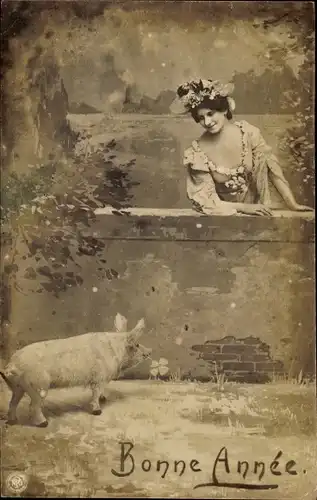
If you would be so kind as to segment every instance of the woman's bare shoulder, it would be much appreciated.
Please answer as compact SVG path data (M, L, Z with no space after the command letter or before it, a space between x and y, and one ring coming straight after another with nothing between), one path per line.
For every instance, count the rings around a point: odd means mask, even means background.
M259 128L249 122L245 120L239 120L239 122L236 122L242 125L246 131L252 135L258 135L261 133Z

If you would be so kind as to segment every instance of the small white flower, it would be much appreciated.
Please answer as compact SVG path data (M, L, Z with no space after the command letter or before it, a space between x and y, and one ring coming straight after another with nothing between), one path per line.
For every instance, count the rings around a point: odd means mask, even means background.
M211 90L213 86L213 85L211 80L207 80L203 79L201 81L203 85L204 89L207 89Z
M163 376L167 374L169 370L168 366L168 360L164 358L160 358L159 361L157 361L153 360L150 367L150 374L153 376L157 377L158 375Z
M234 111L236 106L235 103L234 99L231 97L227 97L228 102L230 110L233 111Z
M95 294L98 290L98 288L94 286L92 289L92 290Z

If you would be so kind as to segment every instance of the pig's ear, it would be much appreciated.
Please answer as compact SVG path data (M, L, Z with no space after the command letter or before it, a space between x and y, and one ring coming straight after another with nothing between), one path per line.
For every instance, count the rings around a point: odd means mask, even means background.
M119 313L117 313L114 323L115 330L118 332L126 332L127 330L127 319Z
M129 342L133 342L137 341L139 337L143 334L145 326L145 322L143 318L141 319L140 319L134 329L129 332L128 337Z

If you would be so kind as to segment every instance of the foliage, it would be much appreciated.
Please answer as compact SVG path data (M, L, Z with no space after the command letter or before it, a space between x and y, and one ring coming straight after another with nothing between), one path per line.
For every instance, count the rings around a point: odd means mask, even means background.
M293 41L293 52L301 50L303 58L297 76L299 83L290 90L284 91L285 107L291 109L295 122L293 127L287 130L285 137L281 138L280 145L280 149L285 152L288 158L292 158L293 182L300 186L301 202L312 205L314 201L315 176L314 173L314 154L313 95L313 76L314 54L315 39L314 34L314 27L309 16L309 12L303 11L302 16L298 20L296 16L284 16L283 22L286 22L290 30L290 37ZM277 58L283 58L283 49L278 50L272 48L270 52L273 62ZM271 23L267 23L268 30Z
M315 186L314 165L313 99L314 31L314 26L311 18L312 12L307 5L286 12L284 8L279 12L278 6L273 12L270 5L263 5L262 17L252 24L258 30L259 36L266 32L272 35L271 40L264 55L263 64L266 70L259 75L254 68L247 73L238 73L234 75L235 93L238 103L243 102L241 113L266 113L265 108L270 113L284 113L292 116L293 125L284 132L279 138L279 156L283 157L288 163L289 180L300 203L314 205L313 195ZM268 86L272 90L268 93L263 91ZM284 36L279 36L279 29L284 32ZM256 111L253 104L258 101ZM276 93L272 92L276 85Z
M82 136L79 140L73 158L64 155L60 161L36 165L32 170L32 175L19 175L15 172L4 173L2 186L1 219L4 225L11 228L11 233L19 239L18 251L2 271L14 280L14 287L18 290L16 280L19 261L27 261L23 278L39 282L36 292L40 293L44 290L51 292L56 296L70 287L83 285L80 261L81 256L94 256L97 266L104 268L106 261L101 257L106 244L103 240L83 233L95 219L94 211L98 206L111 205L115 208L128 205L131 197L129 191L131 184L129 177L129 169L134 163L133 159L123 164L115 151L116 141L111 141L93 148L89 145L89 137ZM2 232L3 238L9 233Z

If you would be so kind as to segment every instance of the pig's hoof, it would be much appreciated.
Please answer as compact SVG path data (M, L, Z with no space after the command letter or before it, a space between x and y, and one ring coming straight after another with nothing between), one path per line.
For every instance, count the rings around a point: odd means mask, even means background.
M99 402L102 403L106 403L107 399L104 395L101 395L99 399Z
M17 424L17 419L8 419L5 423L7 424L5 425L9 425L11 426Z
M36 424L36 427L42 428L46 428L48 425L48 421L46 420L40 423L41 424Z
M97 410L93 410L92 413L94 415L98 416L102 414L102 410L100 409L95 409Z

